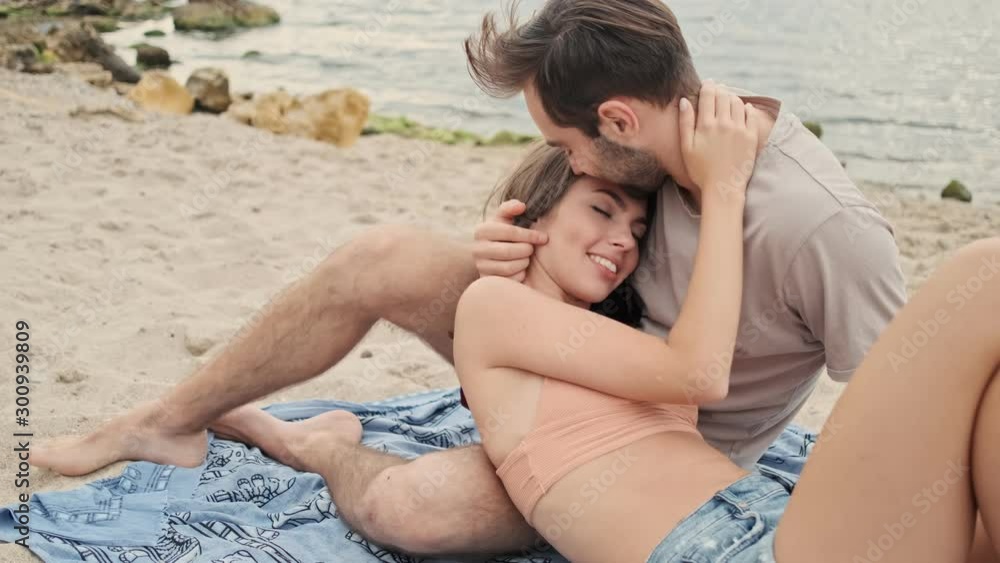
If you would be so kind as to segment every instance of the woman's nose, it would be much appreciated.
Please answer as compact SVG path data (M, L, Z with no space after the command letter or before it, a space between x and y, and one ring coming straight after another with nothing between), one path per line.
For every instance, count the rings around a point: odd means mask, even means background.
M612 244L625 250L630 250L638 244L630 229L626 229L617 229L612 236Z

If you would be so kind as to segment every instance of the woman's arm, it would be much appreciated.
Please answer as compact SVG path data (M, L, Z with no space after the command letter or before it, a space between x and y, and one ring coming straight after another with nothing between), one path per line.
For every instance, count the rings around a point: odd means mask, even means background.
M455 329L455 366L459 373L480 373L494 367L514 367L632 400L665 403L696 403L708 398L682 374L691 373L681 352L658 338L583 308L567 304L507 278L488 276L473 282L458 301Z
M510 280L488 277L475 281L460 298L456 319L455 365L461 372L463 362L474 362L480 367L515 367L633 400L680 404L700 404L720 400L728 394L729 374L738 326L742 287L742 221L745 187L754 161L756 138L751 124L731 118L745 109L739 98L705 88L701 95L697 129L693 110L689 107L681 113L682 148L690 176L700 189L702 216L699 245L688 293L677 321L666 341L586 310L560 302Z

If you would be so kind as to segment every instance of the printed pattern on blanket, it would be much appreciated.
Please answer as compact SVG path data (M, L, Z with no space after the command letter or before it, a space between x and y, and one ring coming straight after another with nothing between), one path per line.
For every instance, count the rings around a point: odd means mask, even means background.
M105 563L348 563L371 562L412 563L447 563L453 560L418 558L394 552L368 541L349 528L340 518L322 478L317 474L298 472L241 443L212 438L205 463L192 469L141 462L129 463L118 477L99 480L70 491L34 493L30 502L29 549L46 563L78 561ZM479 442L480 437L469 411L461 406L458 388L431 391L363 404L331 400L317 400L271 405L264 409L282 420L302 420L337 408L358 414L364 428L364 445L407 458ZM794 479L804 461L812 435L793 429L776 442L766 456ZM492 563L569 563L550 548L483 559ZM16 527L18 503L0 508L0 541L11 542L21 537ZM401 509L413 512L415 526L419 518L419 501Z

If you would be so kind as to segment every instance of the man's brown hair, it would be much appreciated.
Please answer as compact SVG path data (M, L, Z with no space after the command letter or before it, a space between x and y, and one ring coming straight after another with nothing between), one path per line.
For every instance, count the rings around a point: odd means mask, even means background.
M521 91L530 80L535 86L546 112L557 125L578 128L591 137L599 137L597 107L614 96L629 96L664 108L678 95L695 96L700 88L700 81L676 18L669 8L658 0L548 0L540 11L523 24L517 22L517 1L509 5L506 30L499 30L494 13L485 15L480 32L464 41L470 74L483 91L497 97L510 97Z

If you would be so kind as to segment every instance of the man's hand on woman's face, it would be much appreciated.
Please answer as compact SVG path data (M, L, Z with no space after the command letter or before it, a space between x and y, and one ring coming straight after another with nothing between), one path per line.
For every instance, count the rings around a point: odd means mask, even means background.
M527 269L536 244L546 244L548 235L542 232L513 225L514 219L525 211L525 204L517 200L510 200L501 204L494 216L479 224L475 230L474 255L477 268L481 276L501 276L520 282L524 281Z

